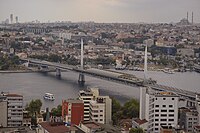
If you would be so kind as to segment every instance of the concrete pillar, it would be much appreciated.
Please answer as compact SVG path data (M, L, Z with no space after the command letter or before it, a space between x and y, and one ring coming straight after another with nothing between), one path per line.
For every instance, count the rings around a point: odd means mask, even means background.
M80 86L84 86L85 82L85 78L83 73L80 73L79 76L78 82Z
M61 70L58 68L56 68L56 75L57 77L61 77Z

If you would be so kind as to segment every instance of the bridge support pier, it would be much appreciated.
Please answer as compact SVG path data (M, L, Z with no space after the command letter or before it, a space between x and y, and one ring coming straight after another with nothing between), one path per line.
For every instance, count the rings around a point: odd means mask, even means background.
M61 77L61 70L57 68L56 69L56 77Z
M84 86L85 82L85 77L83 73L80 73L79 76L78 82L80 86Z

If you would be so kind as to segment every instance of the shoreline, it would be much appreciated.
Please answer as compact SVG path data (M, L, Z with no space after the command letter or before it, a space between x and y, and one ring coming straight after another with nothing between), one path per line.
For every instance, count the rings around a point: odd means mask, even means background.
M32 73L37 71L27 70L1 70L0 73Z

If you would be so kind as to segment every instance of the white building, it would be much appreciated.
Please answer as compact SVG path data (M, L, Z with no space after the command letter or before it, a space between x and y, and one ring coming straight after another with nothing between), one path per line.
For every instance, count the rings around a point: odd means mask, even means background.
M147 131L150 133L159 133L160 131L161 126L168 126L177 127L178 119L178 103L179 97L175 94L171 92L166 92L154 91L149 88L141 87L140 90L140 118L141 120L146 119L148 122L148 127Z
M100 96L98 97L94 101L90 101L90 120L100 123L105 124L111 124L112 122L112 100L108 97L110 96Z
M112 122L112 101L109 96L99 96L99 92L98 88L89 88L85 91L83 91L83 90L79 92L79 99L84 101L84 121L94 120L94 121L105 124L111 124Z
M89 115L89 109L90 101L92 101L96 99L97 96L98 98L99 94L98 88L88 88L88 89L84 91L85 90L81 90L79 93L79 99L84 101L84 121L88 121L90 120Z
M5 95L7 98L8 105L7 108L8 113L7 116L8 114L7 125L9 127L18 127L22 125L23 119L23 97L22 95L14 94L7 94Z
M7 127L7 100L5 96L1 96L0 94L0 127Z
M93 121L104 124L105 122L105 103L102 102L104 101L98 100L94 101L90 101L90 120Z

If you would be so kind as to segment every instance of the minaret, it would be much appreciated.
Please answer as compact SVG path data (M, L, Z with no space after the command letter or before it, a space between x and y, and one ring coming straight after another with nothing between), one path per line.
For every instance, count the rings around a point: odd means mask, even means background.
M83 55L84 57L83 52L84 52L83 49L83 39L81 39L81 67L82 71L84 67L83 66Z
M144 82L148 81L147 80L147 45L146 43L145 50L144 63Z

